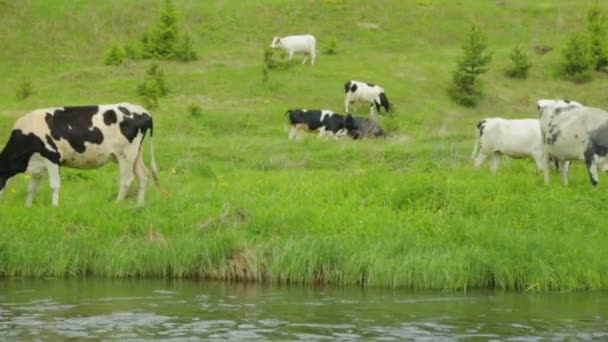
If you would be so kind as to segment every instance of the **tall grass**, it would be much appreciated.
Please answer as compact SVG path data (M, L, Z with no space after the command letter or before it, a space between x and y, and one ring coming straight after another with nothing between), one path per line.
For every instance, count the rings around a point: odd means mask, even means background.
M154 111L156 155L166 195L150 187L145 208L137 209L133 197L122 203L113 203L119 185L116 165L90 171L64 169L60 208L50 207L50 191L45 183L31 208L23 208L28 180L22 175L13 178L0 204L0 275L7 277L50 277L99 275L109 277L189 277L246 281L444 289L495 288L523 290L604 289L608 287L608 234L604 223L607 177L602 178L598 191L592 191L583 165L574 164L569 187L563 187L555 175L547 187L530 160L505 160L496 176L486 170L473 171L470 159L476 121L486 116L534 117L537 98L565 97L607 109L606 80L599 72L584 86L552 77L567 32L583 21L586 9L577 0L497 6L495 2L384 1L379 3L319 0L311 2L257 1L174 2L184 24L192 34L200 60L188 63L159 61L172 91ZM135 40L154 22L162 1L125 2L113 0L100 3L26 0L0 6L4 47L0 52L0 140L6 141L15 118L32 109L46 106L137 101L136 89L153 61L129 62L117 67L103 65L103 53L114 43ZM390 134L387 139L359 141L321 140L311 136L287 142L285 110L293 107L342 110L343 82L354 78L382 84L398 111L383 122ZM495 55L489 72L483 76L485 98L473 110L452 104L446 92L464 34L472 22L483 26ZM270 72L266 83L261 78L262 55L273 36L306 32L317 35L319 47L332 36L340 43L340 54L319 56L316 65L296 65ZM531 51L536 44L552 45L555 50L543 55L529 53L533 66L527 80L511 80L502 74L512 47L518 43ZM22 100L15 99L15 90L24 78L36 85L36 93Z

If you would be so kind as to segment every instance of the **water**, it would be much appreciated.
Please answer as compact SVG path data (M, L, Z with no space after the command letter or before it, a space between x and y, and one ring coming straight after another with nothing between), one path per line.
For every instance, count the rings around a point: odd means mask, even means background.
M14 341L81 340L88 339L140 341L153 339L167 341L224 340L302 340L309 341L330 340L347 341L364 340L387 341L463 341L535 341L608 340L608 292L574 292L541 294L492 292L421 292L350 288L346 289L298 287L282 287L185 281L80 279L76 280L48 279L44 280L0 280L0 340Z

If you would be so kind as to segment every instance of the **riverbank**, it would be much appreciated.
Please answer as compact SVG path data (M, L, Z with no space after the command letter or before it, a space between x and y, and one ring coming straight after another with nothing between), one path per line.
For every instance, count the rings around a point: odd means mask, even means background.
M154 141L164 195L150 183L145 207L137 210L133 197L119 204L113 202L118 189L118 166L86 171L63 169L60 208L52 208L46 179L32 207L24 208L28 179L22 175L13 178L0 203L0 277L138 277L197 278L299 284L457 290L483 288L518 290L608 290L608 231L604 222L608 177L602 173L598 190L592 190L583 164L573 164L569 187L563 187L556 175L546 187L531 160L504 160L497 175L490 174L487 165L475 172L470 159L477 121L486 116L536 117L536 99L563 97L606 109L608 80L600 71L588 83L572 83L553 76L569 31L584 21L586 8L577 1L499 6L494 2L467 4L426 1L386 1L390 11L376 11L378 5L365 2L318 1L317 6L270 0L261 11L258 2L175 2L183 24L192 34L200 60L188 63L169 61L159 62L171 91L154 110ZM127 6L121 1L73 5L71 1L0 3L0 15L6 24L0 30L7 44L0 53L0 141L6 141L16 117L33 109L51 106L141 101L135 91L152 61L130 61L118 67L103 66L103 53L113 41L130 42L157 19L156 11L141 11L141 7L158 8L156 0ZM295 141L287 141L285 110L292 108L327 108L342 112L344 81L354 78L381 84L397 110L381 122L389 134L386 139L358 141L318 139L312 135ZM447 90L464 35L472 22L482 25L495 56L488 72L481 78L485 96L476 108L459 107L448 98ZM262 55L274 35L311 30L322 45L334 34L339 47L337 55L319 54L315 66L295 64L284 70L272 70L265 82L262 77ZM527 47L533 67L527 80L510 80L503 75L510 51L518 43ZM15 91L24 80L30 80L34 93L23 101L15 98ZM533 48L540 43L554 49L541 56ZM364 104L358 114L367 116ZM144 159L148 162L147 140Z

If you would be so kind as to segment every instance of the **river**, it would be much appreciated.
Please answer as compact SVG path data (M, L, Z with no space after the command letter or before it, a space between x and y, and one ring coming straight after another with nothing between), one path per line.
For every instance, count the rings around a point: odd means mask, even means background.
M113 280L86 278L82 279L0 279L0 339L9 341L52 340L125 340L129 341L156 340L184 341L203 340L304 340L309 341L330 340L349 341L364 340L387 341L438 341L486 340L533 341L608 340L608 292L521 293L488 291L453 292L347 288L321 288L294 286L286 287L263 285L233 284L186 280Z

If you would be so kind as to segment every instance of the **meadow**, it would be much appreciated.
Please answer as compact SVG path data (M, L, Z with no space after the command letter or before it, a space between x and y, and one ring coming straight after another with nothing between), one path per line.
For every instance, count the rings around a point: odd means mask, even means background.
M551 1L327 0L219 0L213 1L175 0L182 29L191 33L199 59L193 62L159 61L171 91L153 111L156 157L165 194L150 184L146 205L138 210L132 197L121 203L113 202L119 187L117 165L86 171L63 169L60 207L53 209L46 181L31 208L24 208L28 177L14 176L0 204L0 275L4 277L176 277L277 283L452 290L495 288L514 290L608 290L607 175L601 174L598 189L593 191L582 162L573 164L569 187L563 187L555 173L547 186L531 160L504 160L496 176L485 167L474 171L470 158L478 120L488 116L516 118L536 117L537 98L570 98L594 107L608 108L608 74L596 72L588 83L572 83L554 75L568 34L585 28L585 14L592 1L568 0ZM0 141L7 141L14 119L34 108L120 102L142 103L135 90L153 61L128 61L120 66L103 66L104 55L113 42L127 43L138 39L156 20L163 1L24 0L0 3L0 75ZM396 111L382 122L390 136L376 140L321 140L312 135L288 142L284 112L292 108L325 108L343 112L343 85L349 78L382 84ZM471 24L482 26L494 56L488 72L481 77L484 99L474 108L459 107L446 95L463 39ZM300 55L288 69L271 71L267 81L262 80L263 53L275 35L314 33L320 50L332 35L338 43L336 55L318 54L316 65L299 65ZM505 78L509 53L516 44L523 44L533 64L527 80ZM14 94L24 80L31 82L34 93L23 101ZM535 53L537 44L554 48L546 54ZM193 116L187 108L195 104L203 111ZM359 115L368 115L367 107L359 104Z

